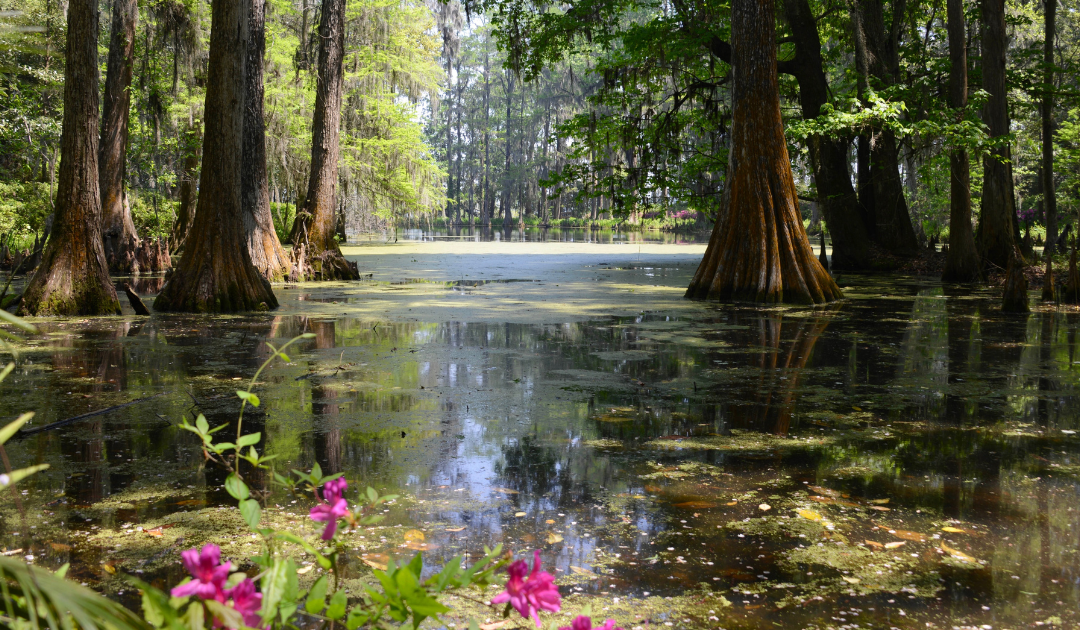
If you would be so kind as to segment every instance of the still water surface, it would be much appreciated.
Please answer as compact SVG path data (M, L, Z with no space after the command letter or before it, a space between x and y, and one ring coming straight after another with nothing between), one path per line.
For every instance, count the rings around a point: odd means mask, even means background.
M22 486L22 517L10 497L1 502L0 545L49 568L72 562L71 576L136 603L117 576L132 571L165 586L179 579L178 550L215 539L238 561L256 550L228 514L221 473L204 465L195 437L176 428L180 416L203 412L213 425L234 422L239 403L233 394L267 356L263 343L314 332L286 364L273 365L256 388L263 405L244 418L283 471L292 468L344 472L352 484L399 494L382 529L356 534L363 556L351 558L351 573L361 580L370 564L423 551L429 565L500 542L518 552L538 547L571 602L593 602L627 626L670 623L677 627L913 627L1075 625L1080 597L1080 356L1078 311L1044 310L1025 316L1001 315L992 292L943 287L935 281L843 276L848 299L831 309L763 308L694 304L689 312L680 292L697 264L695 255L668 257L660 266L607 253L566 257L565 265L581 267L602 303L614 287L651 286L668 297L637 313L543 322L506 312L506 321L410 320L408 297L381 316L349 306L350 285L278 287L283 313L223 317L155 316L41 321L42 333L19 350L16 370L2 386L2 414L37 411L33 427L147 396L150 400L8 444L13 466L48 461L53 467ZM268 500L270 516L303 528L310 501L275 491ZM496 284L449 282L423 288L453 299L482 299ZM411 290L386 271L365 284L363 301ZM401 538L409 528L424 532L423 544ZM518 267L513 281L543 283Z

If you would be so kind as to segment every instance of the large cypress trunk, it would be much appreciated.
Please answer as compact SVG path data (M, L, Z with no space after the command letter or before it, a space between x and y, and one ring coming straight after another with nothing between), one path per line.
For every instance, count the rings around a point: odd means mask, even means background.
M102 243L101 214L98 174L98 88L97 41L98 25L97 4L92 0L73 0L69 3L60 168L53 230L37 270L27 285L20 310L26 315L94 315L120 313L120 308L115 289L110 281Z
M1007 270L1011 261L1021 257L1018 249L1019 231L1016 217L1010 146L1006 143L992 150L984 160L984 175L979 224L976 235L976 243L984 264ZM1007 41L1004 0L981 0L982 34L982 88L989 94L983 110L983 116L990 138L999 138L1009 133L1009 121L1005 70Z
M703 259L686 293L687 297L762 302L825 303L842 297L840 290L815 257L802 223L781 117L776 66L776 50L773 0L734 0L732 7L733 104L732 149L729 160L728 179L721 211Z
M114 272L128 273L137 272L136 251L138 239L127 202L124 187L130 104L129 89L132 77L135 30L138 9L136 0L113 0L112 21L102 115L99 154L99 179L103 221L104 250L109 267Z
M202 165L197 206L180 265L169 279L154 303L155 309L163 311L222 312L276 308L277 302L269 283L253 264L245 240L241 195L246 48L248 36L249 3L232 0L213 0L211 33L204 112L205 122Z
M285 252L277 236L270 210L266 160L264 111L263 60L265 49L265 0L249 0L251 5L249 19L249 40L246 58L246 76L243 141L242 190L243 223L249 252L253 263L269 281L281 280L287 272L289 267Z
M303 251L304 260L298 261L298 275L324 280L360 278L355 266L345 260L334 237L337 217L336 187L338 178L339 134L343 89L343 72L345 0L323 0L319 30L320 45L316 99L312 131L312 154L310 175L307 194L302 211L298 213L293 229L294 256Z
M903 183L900 176L897 141L893 130L876 126L860 139L860 194L866 185L872 189L872 196L861 200L872 224L870 232L881 247L895 254L914 255L919 247L905 199ZM858 72L864 75L863 82L868 85L871 77L884 87L893 84L898 66L898 40L904 0L895 0L893 22L890 31L886 32L882 0L859 0L852 5Z
M873 265L869 235L848 170L847 143L842 140L816 135L807 140L819 202L833 240L832 268L839 270L865 269ZM792 30L796 51L795 57L788 65L799 84L800 103L804 119L814 119L820 115L821 107L828 102L828 85L821 54L821 45L816 23L807 0L784 0L785 18Z
M966 149L959 147L952 149L950 157L950 225L949 248L942 280L961 282L974 282L980 278L980 263L975 244L971 221L970 165ZM951 69L949 83L949 95L950 107L954 109L958 120L962 120L967 104L967 65L965 23L963 0L947 0L947 23Z

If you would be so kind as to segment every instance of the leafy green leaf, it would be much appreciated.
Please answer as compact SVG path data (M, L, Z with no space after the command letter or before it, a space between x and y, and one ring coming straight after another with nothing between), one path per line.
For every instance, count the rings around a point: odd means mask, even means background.
M263 595L262 606L260 612L263 622L268 624L276 617L279 606L285 597L285 593L288 586L289 574L295 575L295 567L290 560L283 560L279 558L275 558L273 563L260 580L260 589Z
M257 432L256 433L248 434L241 436L237 441L237 445L238 449L248 446L252 446L258 443L261 439L261 433Z
M315 582L309 591L304 606L305 610L309 613L316 614L322 611L326 606L325 597L328 585L328 581L327 576L323 575Z
M23 479L35 473L49 468L50 464L41 464L14 470L10 474L6 475L7 479L5 480L3 475L0 475L0 488L4 488L10 485L14 485Z
M260 405L260 400L256 394L247 391L241 390L237 390L236 393L238 397L252 405L252 406L257 407Z
M345 615L347 602L347 596L344 590L338 590L333 595L330 600L325 616L331 619L336 620L340 619Z
M239 501L242 501L249 498L250 494L248 486L233 472L226 478L224 486L227 491L231 496Z
M247 524L253 529L257 529L261 518L261 508L257 500L252 499L248 499L240 502L239 507L242 516Z
M15 420L0 429L0 444L4 444L24 425L34 416L34 412L28 412L22 414Z
M345 623L347 630L355 630L358 628L367 624L369 620L369 614L362 608L358 606L351 609Z

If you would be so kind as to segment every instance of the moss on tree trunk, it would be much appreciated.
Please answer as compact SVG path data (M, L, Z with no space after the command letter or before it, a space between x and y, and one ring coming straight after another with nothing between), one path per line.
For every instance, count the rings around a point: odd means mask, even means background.
M277 303L269 283L254 265L245 242L241 196L241 164L243 156L243 135L246 52L247 48L249 3L232 0L213 0L212 22L205 107L205 128L198 202L180 265L169 279L154 303L156 311L225 312L275 308Z
M96 3L89 0L71 0L68 11L68 20L61 155L53 232L44 251L40 265L24 291L20 312L29 315L85 315L118 314L120 310L118 298L109 277L103 248L98 173L98 85L97 42L98 24Z
M721 211L703 259L687 292L686 297L761 302L827 303L842 297L841 291L815 257L802 222L781 119L777 76L774 8L771 0L735 0L732 7L733 95L732 150L730 155L728 180Z

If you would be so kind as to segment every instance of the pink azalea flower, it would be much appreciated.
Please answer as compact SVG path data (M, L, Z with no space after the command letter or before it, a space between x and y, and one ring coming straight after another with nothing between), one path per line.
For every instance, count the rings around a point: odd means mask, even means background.
M258 613L261 607L262 594L257 592L254 583L249 577L227 591L226 595L231 599L231 607L242 614L244 626L258 628L262 618Z
M194 578L190 581L173 588L170 594L175 597L183 597L196 594L200 599L215 599L219 601L224 601L224 585L228 577L231 567L231 563L220 564L220 548L213 544L207 544L199 551L192 549L184 551L181 555L183 563Z
M510 603L524 618L533 618L537 627L541 627L538 611L558 612L561 607L561 599L553 575L541 570L540 550L535 550L533 567L530 574L527 563L523 560L515 561L506 568L509 575L505 591L491 600L492 604Z
M609 619L601 626L593 628L591 618L584 615L580 615L574 619L569 627L562 627L558 630L624 630L621 628L616 628L614 619Z
M344 478L338 478L324 483L322 491L324 501L311 508L309 517L316 521L327 523L322 536L322 540L330 540L336 532L338 519L349 513L347 502L342 496L348 485Z

